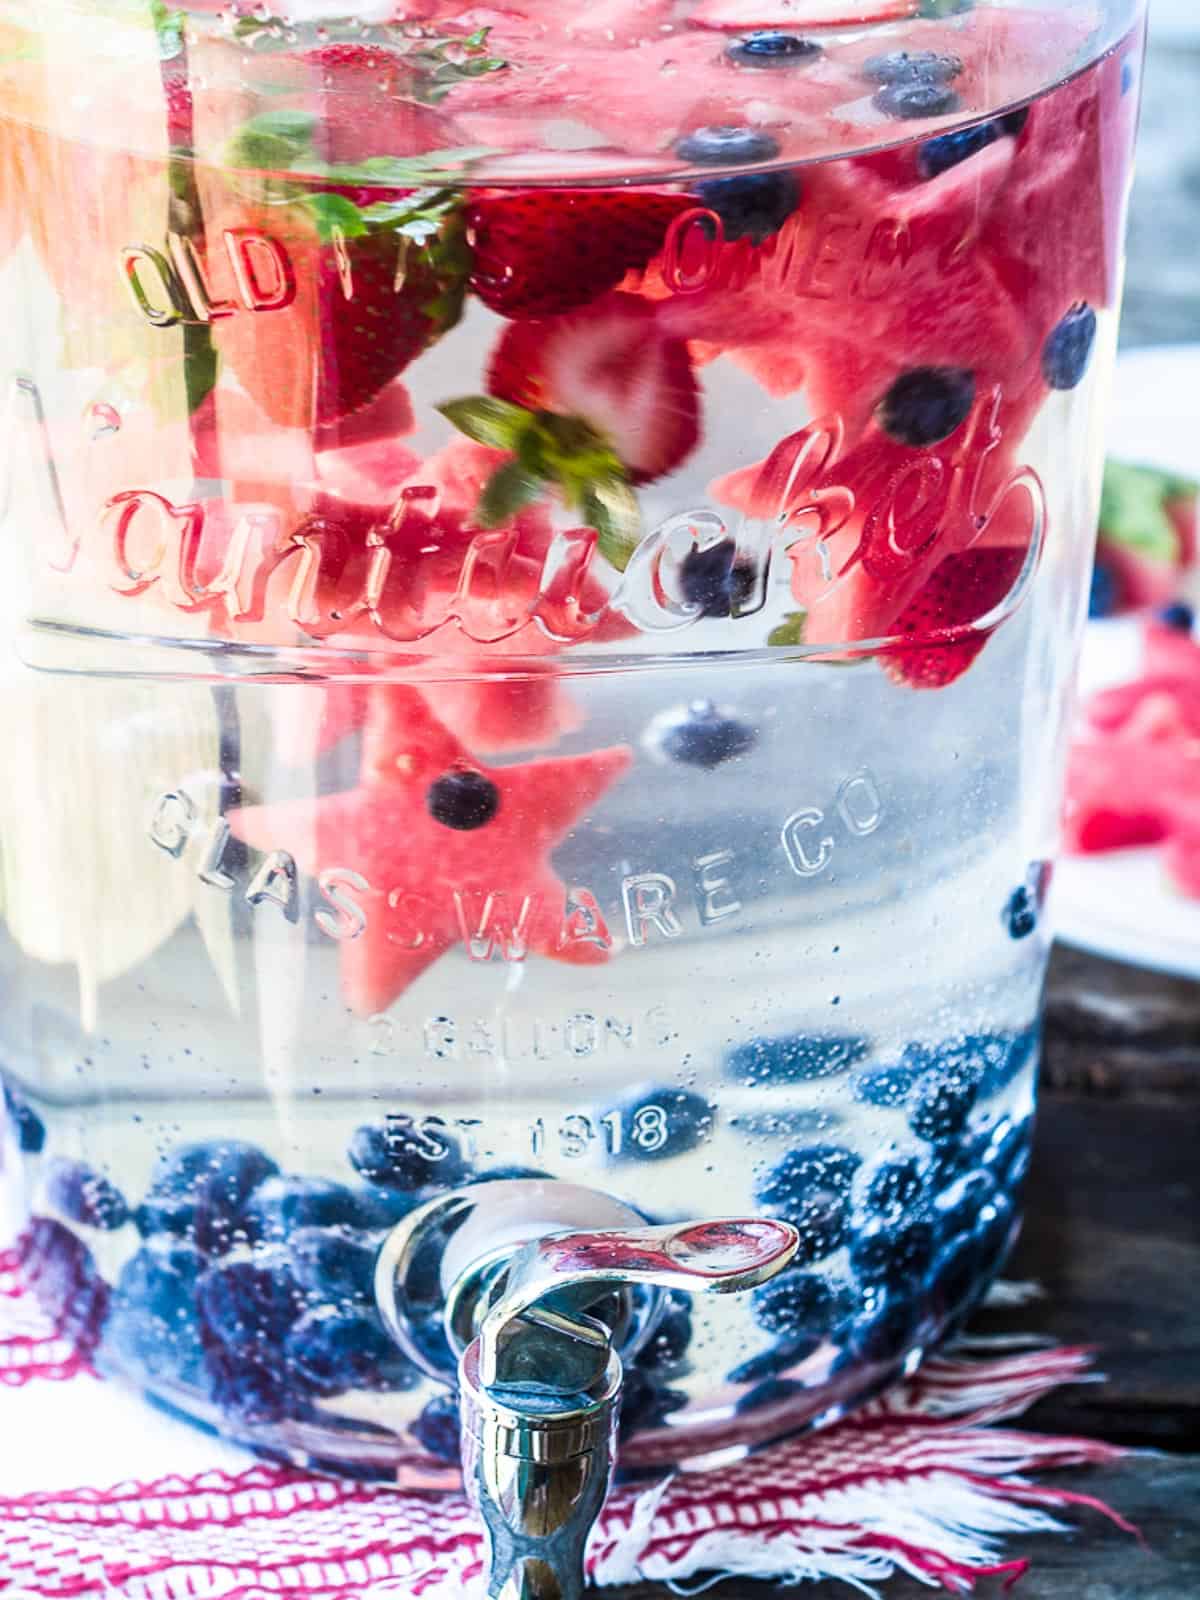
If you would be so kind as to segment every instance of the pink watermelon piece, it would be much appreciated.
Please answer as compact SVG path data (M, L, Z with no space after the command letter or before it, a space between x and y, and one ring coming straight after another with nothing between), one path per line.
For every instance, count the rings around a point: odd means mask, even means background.
M370 887L355 894L365 916L365 928L341 945L342 989L347 1006L365 1017L386 1010L422 972L453 946L466 941L503 948L511 961L533 954L567 962L592 963L607 959L611 941L596 917L571 907L565 886L550 864L551 852L629 766L630 752L623 747L497 768L484 768L433 714L418 693L395 688L375 700L364 735L363 773L356 789L323 797L240 809L228 817L234 834L253 849L287 849L310 877L335 866L360 874ZM463 832L434 820L427 803L432 782L463 769L482 774L496 787L499 808L487 823Z
M855 25L902 20L916 16L919 0L702 0L701 4L690 12L687 20L694 25L738 31L765 28L783 28L804 29Z

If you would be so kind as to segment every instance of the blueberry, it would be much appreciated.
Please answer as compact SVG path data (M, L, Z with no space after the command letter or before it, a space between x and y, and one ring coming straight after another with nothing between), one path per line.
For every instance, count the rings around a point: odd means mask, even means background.
M281 1347L287 1332L304 1310L304 1296L283 1262L266 1266L247 1260L210 1267L197 1282L197 1299L205 1332L218 1344L235 1354L269 1367L281 1359Z
M763 1379L737 1400L734 1409L736 1413L741 1414L776 1403L791 1399L806 1392L806 1386L798 1381L773 1377Z
M1127 56L1122 62L1120 84L1122 97L1128 94L1133 88L1136 81L1136 70L1132 56Z
M1192 607L1182 602L1175 602L1161 608L1157 614L1157 619L1164 627L1190 635L1195 625L1195 613Z
M996 1184L993 1176L984 1170L975 1170L953 1184L939 1196L936 1205L939 1241L945 1243L970 1233L974 1228L984 1209L996 1196Z
M711 770L723 763L745 755L756 744L757 734L752 726L732 716L724 714L710 701L696 701L689 706L686 716L672 724L661 736L661 749L669 759L683 764Z
M259 1184L278 1173L278 1165L254 1144L232 1139L195 1142L178 1146L158 1163L148 1190L136 1214L137 1225L144 1238L164 1234L193 1238L199 1248L214 1254L224 1254L236 1239L241 1211Z
M869 80L881 85L920 82L939 84L948 83L960 75L963 69L963 62L954 55L924 51L914 52L898 51L872 57L864 62L861 71Z
M477 1183L504 1181L553 1181L552 1175L544 1170L518 1165L506 1165L485 1170L472 1175L468 1181L472 1184Z
M923 1278L932 1260L934 1251L934 1230L932 1222L916 1216L892 1225L880 1219L869 1222L857 1232L850 1245L850 1265L859 1279L869 1285L881 1284L898 1289Z
M409 1116L394 1116L383 1125L363 1125L354 1132L348 1150L348 1157L352 1165L372 1183L381 1187L411 1192L429 1186L452 1188L467 1179L469 1169L458 1140L448 1133L426 1122L418 1124Z
M925 141L920 145L917 156L918 172L923 179L931 179L969 159L1001 138L1006 132L1001 119L993 119Z
M873 102L879 110L896 119L923 119L952 113L960 107L959 97L947 84L921 79L912 79L883 85L873 97Z
M919 1075L918 1071L911 1066L901 1065L891 1065L856 1074L850 1081L850 1090L854 1100L881 1108L894 1108L902 1105L906 1102Z
M882 429L898 442L916 448L925 448L946 439L960 427L970 413L975 398L976 386L974 374L967 369L948 367L921 367L908 370L896 379L876 407L876 415Z
M1081 303L1070 310L1049 334L1042 350L1041 367L1044 380L1050 388L1063 391L1072 390L1081 382L1089 366L1097 330L1096 312L1087 304Z
M412 1388L418 1381L417 1371L401 1354L376 1315L362 1310L320 1308L306 1313L291 1328L285 1340L285 1357L289 1370L300 1385L319 1395L331 1395L349 1390L394 1391Z
M483 827L494 818L500 808L500 793L495 783L483 774L471 769L445 773L430 785L426 799L427 809L435 821L453 830L470 831Z
M1022 885L1012 892L1005 904L1001 919L1011 939L1018 941L1030 936L1035 932L1038 920L1036 905L1028 888Z
M32 1217L27 1230L28 1246L27 1279L38 1302L49 1316L82 1333L88 1332L103 1316L108 1295L107 1286L100 1277L92 1253L80 1237L58 1220L47 1217Z
M1016 1191L1023 1182L1028 1170L1032 1148L1032 1122L1027 1118L993 1138L983 1156L984 1165L1001 1187Z
M666 1416L687 1404L687 1395L664 1385L635 1367L626 1373L622 1387L619 1430L623 1438L636 1431L652 1429L659 1426Z
M638 1356L638 1365L650 1371L677 1366L685 1356L692 1340L691 1300L688 1295L673 1292L668 1298L667 1308L653 1334Z
M421 1194L368 1183L354 1190L355 1219L354 1226L362 1230L379 1231L391 1228L411 1212L421 1201Z
M861 1159L845 1147L824 1145L788 1152L756 1187L756 1199L775 1214L793 1223L800 1230L801 1240L796 1259L801 1266L819 1259L844 1244L849 1232L849 1192Z
M850 1334L850 1347L861 1359L874 1363L891 1363L899 1359L913 1344L919 1321L919 1314L916 1300L911 1294L887 1292L873 1297L855 1321Z
M736 65L771 69L792 66L813 60L823 54L822 48L816 41L779 30L757 30L730 44L726 50L726 57Z
M897 1217L915 1203L923 1191L924 1179L921 1164L915 1156L882 1165L873 1175L866 1193L866 1205L872 1211L883 1216Z
M927 1290L935 1314L943 1320L975 1297L983 1276L982 1261L978 1240L971 1234L948 1241L935 1259L927 1281Z
M756 1038L735 1047L726 1057L725 1074L749 1085L771 1083L781 1084L805 1082L839 1073L862 1058L869 1048L868 1041L860 1035L816 1035L798 1032L790 1034Z
M1014 139L1019 138L1027 123L1030 115L1030 106L1025 106L1008 113L997 119L1004 134Z
M678 581L682 599L697 608L701 616L727 617L750 597L753 588L754 574L748 563L736 561L736 542L728 536L704 547L693 545L679 564ZM739 183L745 179L713 179L714 184ZM698 185L697 192L707 185Z
M126 1263L119 1276L99 1358L102 1365L111 1360L118 1368L153 1379L206 1390L207 1384L197 1318L196 1287L206 1262L190 1245L175 1243L163 1248L142 1247Z
M6 1082L3 1089L4 1104L15 1133L19 1151L28 1154L40 1154L44 1147L46 1136L45 1124L37 1114Z
M716 1109L703 1095L691 1090L667 1086L655 1086L635 1093L614 1109L620 1118L621 1144L617 1160L658 1161L673 1158L696 1148L712 1137Z
M1119 604L1120 590L1118 581L1111 568L1097 561L1093 569L1089 593L1088 616L1092 619L1101 619L1113 615Z
M919 1077L913 1088L909 1103L908 1122L915 1136L933 1143L942 1144L957 1137L965 1127L979 1091L981 1068L975 1057L952 1053Z
M756 1323L767 1332L785 1340L811 1336L818 1342L844 1323L849 1313L849 1287L841 1282L821 1275L791 1268L754 1291L751 1300L751 1311Z
M1014 1205L1004 1194L997 1193L982 1210L974 1230L980 1249L984 1271L991 1276L1002 1264L1015 1238L1017 1215Z
M273 1367L239 1357L231 1358L229 1351L209 1349L205 1353L206 1365L211 1382L213 1402L231 1419L254 1426L276 1423L287 1417L291 1408L289 1389L284 1375Z
M777 1341L767 1349L741 1362L728 1372L728 1381L735 1383L757 1383L785 1371L808 1358L823 1343L819 1335L807 1333L798 1333Z
M975 1072L979 1074L979 1092L981 1096L993 1095L1009 1085L1025 1068L1037 1049L1040 1035L1037 1027L1033 1026L1018 1033L964 1035L944 1046L928 1063L933 1066L941 1059L954 1073ZM1037 907L1036 894L1030 903Z
M306 1227L296 1230L287 1243L291 1270L298 1284L310 1294L332 1303L348 1301L371 1301L373 1294L373 1281L376 1249L361 1236L341 1228L328 1229Z
M726 240L748 239L757 246L776 233L796 210L801 198L800 184L794 174L785 170L708 179L695 185L695 193L700 203L720 217ZM733 580L749 592L753 583L753 571L748 565L734 571ZM709 609L702 614L713 616L731 615L727 598L723 610Z
M54 1207L73 1222L105 1231L121 1228L129 1218L129 1209L123 1196L111 1181L81 1161L59 1158L52 1164L47 1180L47 1197Z
M747 127L728 125L700 127L677 142L675 150L679 158L696 165L748 165L774 159L781 152L778 142L768 134Z
M160 1199L148 1198L139 1204L133 1214L134 1223L140 1235L147 1240L155 1240L165 1237L184 1239L194 1238L195 1204L190 1198L165 1197Z
M430 1400L410 1427L410 1431L424 1449L432 1456L442 1461L457 1463L460 1458L460 1418L457 1397L451 1393L439 1393Z
M285 1175L268 1178L254 1190L242 1211L238 1224L250 1242L264 1241L277 1242L285 1240L301 1226L335 1227L340 1226L356 1227L362 1214L358 1197L345 1185L326 1179Z

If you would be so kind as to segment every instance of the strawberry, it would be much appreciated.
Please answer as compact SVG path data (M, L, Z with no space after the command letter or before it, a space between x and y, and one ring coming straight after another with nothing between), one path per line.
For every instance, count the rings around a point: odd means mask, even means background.
M489 393L527 410L580 420L612 448L631 484L645 484L678 468L699 441L699 392L686 344L663 332L654 304L627 294L613 294L584 311L546 320L514 323L497 343L487 376Z
M468 240L473 249L472 290L491 309L511 319L540 318L580 308L616 287L629 270L643 268L660 252L671 221L697 203L684 195L627 190L584 189L501 192L476 200L466 214Z
M1020 574L1027 552L1018 548L991 547L962 552L943 559L898 618L893 630L914 642L890 647L883 657L884 672L897 684L916 689L939 689L955 681L970 667L990 637L991 630L964 631L960 638L954 635L978 622L1007 596ZM934 642L948 635L948 643Z

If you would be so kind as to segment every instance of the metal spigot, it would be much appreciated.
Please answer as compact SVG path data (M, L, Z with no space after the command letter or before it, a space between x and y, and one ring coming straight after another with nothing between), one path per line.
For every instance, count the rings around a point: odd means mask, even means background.
M524 1244L454 1250L454 1233L478 1207L478 1191L437 1200L400 1224L380 1250L375 1289L384 1320L403 1346L428 1369L446 1375L444 1364L430 1358L429 1338L417 1339L399 1296L414 1265L441 1245L455 1271L442 1312L449 1348L457 1351L465 1486L486 1528L488 1600L580 1600L585 1586L584 1547L611 1484L623 1373L620 1347L631 1355L650 1334L663 1288L698 1293L736 1293L760 1285L788 1264L798 1247L798 1231L785 1222L761 1218L720 1219L662 1226L536 1231ZM630 1211L592 1191L552 1185L557 1206L576 1198L579 1209ZM487 1231L478 1228L475 1243L483 1245Z

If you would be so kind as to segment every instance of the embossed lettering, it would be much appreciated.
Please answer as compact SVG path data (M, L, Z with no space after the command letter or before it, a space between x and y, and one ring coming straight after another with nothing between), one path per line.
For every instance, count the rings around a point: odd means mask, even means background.
M836 803L837 810L850 833L860 837L868 836L879 827L883 817L883 805L878 786L872 774L865 769L842 781L837 790Z
M197 875L202 882L212 887L229 892L234 888L235 880L221 865L232 835L228 822L222 817L217 817L208 830L197 868Z
M172 327L184 321L190 309L169 261L162 252L148 245L125 247L120 254L122 275L135 307L145 320L157 327Z
M299 913L296 862L287 850L273 850L265 858L247 886L245 898L250 905L257 906L268 901L279 907L289 922L297 922Z
M556 951L560 954L574 946L590 945L603 951L611 950L613 942L603 913L594 895L585 887L574 886L568 889L565 901L563 917L556 940Z
M185 790L171 790L160 795L154 803L148 831L153 844L177 860L184 852L197 816L195 804Z
M784 823L781 832L781 841L791 869L797 876L806 877L816 876L826 868L834 850L834 839L828 835L817 836L825 821L825 812L813 806L794 811Z
M346 891L352 889L361 893L369 890L369 882L358 872L342 868L331 868L320 872L318 879L318 887L322 895L334 909L335 915L323 909L317 909L314 914L314 920L319 929L330 938L340 942L360 937L366 926L366 915L361 905Z
M256 312L284 309L294 301L296 294L295 276L287 256L279 243L268 236L248 230L234 229L224 231L224 242L240 298L247 309Z
M622 881L622 897L628 935L632 946L641 946L646 943L649 929L653 926L664 938L676 938L684 932L683 927L672 907L676 894L676 885L672 878L663 873L648 872L625 877Z
M692 865L696 878L697 903L701 923L708 926L737 915L743 908L732 888L730 880L722 870L733 862L734 854L731 850L722 849L694 858Z
M167 235L168 249L172 263L185 292L194 318L202 324L228 317L237 311L235 301L214 297L210 290L204 266L192 240L184 235L173 232Z
M470 960L486 962L496 954L505 962L522 962L528 954L530 930L540 902L537 895L524 896L514 917L510 908L509 897L504 891L490 892L483 896L455 889L453 897L462 938Z

